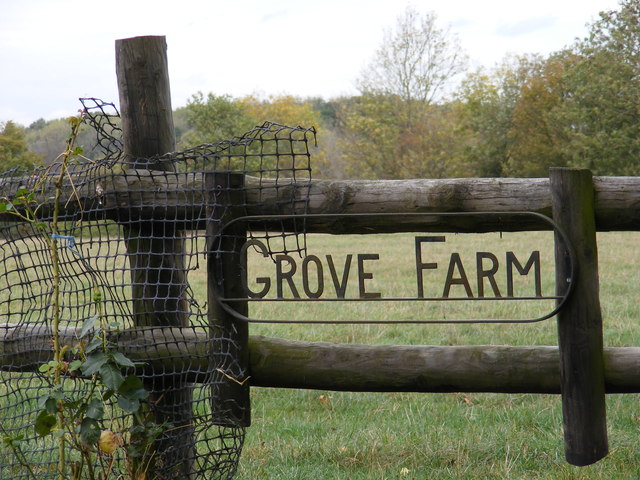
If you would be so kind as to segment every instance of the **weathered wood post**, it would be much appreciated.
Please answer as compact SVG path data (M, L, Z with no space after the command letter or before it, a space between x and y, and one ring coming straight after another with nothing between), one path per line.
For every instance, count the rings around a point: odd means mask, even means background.
M174 165L168 162L145 165L149 158L175 151L175 137L171 105L165 37L150 36L116 40L116 66L123 134L125 159L130 168L144 167L162 171L174 171ZM136 224L126 223L124 229L126 247L130 263L132 292L132 309L135 327L161 326L186 327L189 322L185 292L187 285L184 255L184 241L182 233L167 218L167 221L140 221ZM150 389L153 420L160 425L166 423L172 425L152 447L152 462L148 473L153 479L192 478L194 450L192 400L192 390L186 380L177 375L147 379L146 387Z
M248 324L237 319L222 307L219 298L241 298L245 295L241 275L246 266L242 264L241 249L246 240L246 227L241 221L223 229L225 224L241 215L243 206L246 202L244 195L244 174L221 171L205 173L205 184L209 197L207 229L208 314L210 335L213 340L212 361L221 380L214 385L212 412L214 423L225 426L250 426L249 380L247 376L249 371ZM248 316L248 302L244 301L227 302L228 307L244 316Z
M576 266L574 290L563 309L558 313L558 327L565 452L567 462L577 466L585 466L596 462L606 456L608 452L606 421L602 318L599 300L599 287L594 198L594 189L591 171L582 169L552 168L550 172L550 184L554 219L565 232L574 249ZM556 235L556 253L558 294L563 294L571 273L564 258L564 246Z

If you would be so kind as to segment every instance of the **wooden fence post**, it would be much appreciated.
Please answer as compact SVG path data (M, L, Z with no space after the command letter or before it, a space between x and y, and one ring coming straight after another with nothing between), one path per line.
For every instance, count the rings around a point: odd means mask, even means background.
M248 374L249 369L248 324L239 320L222 308L219 298L239 298L246 296L242 281L242 270L246 268L242 263L240 252L246 240L246 226L241 222L223 229L224 225L243 213L239 210L245 205L244 190L244 174L221 171L205 173L205 185L210 198L207 219L207 236L208 312L210 335L213 340L212 362L220 376L213 388L213 419L216 424L226 426L250 426L250 406ZM228 307L245 316L248 316L248 302L244 301L227 302Z
M145 166L145 159L175 151L175 137L172 116L165 37L150 36L116 40L116 63L123 134L125 161L130 162L131 168ZM135 327L163 326L178 327L188 326L188 306L184 293L187 286L184 252L184 239L182 233L169 221L141 221L136 224L126 223L124 228L125 242L130 263L132 290L132 307ZM149 477L154 479L193 478L194 439L193 434L192 392L191 385L178 375L160 376L145 380L147 388L151 390L150 401L154 421L158 424L171 424L172 428L164 432L151 448L153 461L149 468ZM168 171L174 170L174 165L169 162L163 164L154 162L152 169Z
M608 454L606 422L602 321L599 298L599 287L595 222L594 189L591 171L582 169L552 168L550 172L550 180L553 214L553 218L565 232L574 249L576 268L574 291L558 315L558 329L565 452L566 461L577 466L585 466L596 462ZM571 272L568 268L561 239L556 236L556 282L560 295L564 292Z

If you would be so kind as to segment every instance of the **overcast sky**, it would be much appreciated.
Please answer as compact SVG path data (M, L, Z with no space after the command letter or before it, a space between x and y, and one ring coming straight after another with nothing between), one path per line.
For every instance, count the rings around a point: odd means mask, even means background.
M186 0L113 0L102 2L86 0L0 0L0 122L10 120L26 125L39 118L51 119L73 114L79 107L78 97L89 96L117 103L114 44L116 39L145 35L163 35L167 37L173 108L183 106L196 91L239 97L249 94L335 97L356 92L354 82L381 42L384 29L391 28L409 3L420 12L434 11L438 17L438 24L456 34L474 66L492 67L508 53L552 53L587 34L586 24L594 21L602 10L618 9L618 0L416 0L406 3L401 0Z

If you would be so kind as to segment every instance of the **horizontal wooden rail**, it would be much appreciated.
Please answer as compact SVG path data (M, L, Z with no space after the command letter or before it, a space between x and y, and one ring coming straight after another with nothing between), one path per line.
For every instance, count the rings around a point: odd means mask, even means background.
M537 219L509 216L514 211L529 211L551 216L551 199L549 179L504 178L330 181L314 180L308 185L279 180L279 189L269 188L270 181L246 177L247 210L250 215L265 215L305 213L304 202L295 203L297 211L291 213L291 198L300 200L309 194L308 214L342 214L460 212L490 212L503 214L492 218L470 217L447 217L433 218L427 223L422 219L397 217L393 218L341 219L316 218L306 221L308 232L338 233L412 232L416 231L465 232L548 230L549 225ZM86 219L107 217L117 221L167 219L184 222L184 228L204 228L206 197L202 174L143 170L128 170L122 173L97 175L77 188L71 202L66 201L73 194L71 189L63 196L66 210L82 209ZM640 230L640 177L594 177L596 228L600 231ZM47 192L42 192L43 212L47 210ZM0 221L10 221L15 218L5 213L0 215ZM281 222L274 222L273 229L281 229ZM12 182L16 190L21 182ZM11 198L11 191L2 194Z
M560 394L559 352L556 346L495 346L487 345L465 346L380 346L305 342L250 335L249 345L250 355L249 362L251 386L371 392L475 392ZM117 350L133 360L146 362L145 373L176 374L198 382L207 381L210 342L203 331L189 328L146 328L113 334L111 340L117 343ZM50 329L41 325L21 325L1 324L0 332L0 369L12 371L36 370L39 365L52 359ZM605 373L606 393L640 393L640 347L610 347L604 349ZM77 343L76 329L62 329L63 341L70 345Z

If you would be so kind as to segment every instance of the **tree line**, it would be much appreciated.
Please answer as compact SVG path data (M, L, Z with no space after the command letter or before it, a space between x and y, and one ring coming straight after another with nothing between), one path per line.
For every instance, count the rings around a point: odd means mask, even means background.
M358 95L331 99L278 96L260 97L249 95L241 98L198 92L174 112L177 140L180 149L232 138L265 121L304 126L317 126L318 144L313 153L314 176L328 178L435 178L456 177L547 176L550 166L586 167L599 175L640 175L640 4L635 0L621 0L617 9L603 12L588 27L588 36L546 57L536 54L509 56L493 68L470 71L455 34L439 27L434 12L422 14L410 6L387 31L373 58L357 80ZM26 128L9 121L0 125L0 168L51 161L60 152L67 134L65 121L38 121ZM88 131L79 139L89 156L96 141Z

